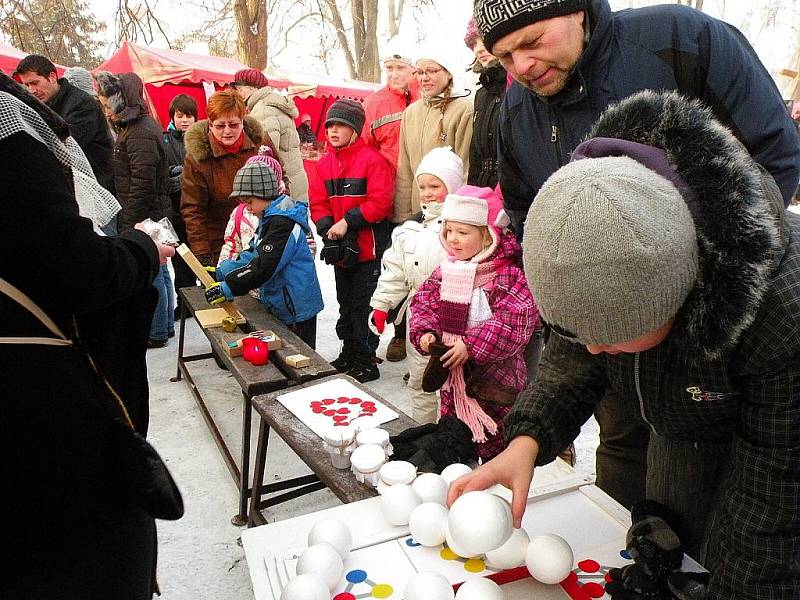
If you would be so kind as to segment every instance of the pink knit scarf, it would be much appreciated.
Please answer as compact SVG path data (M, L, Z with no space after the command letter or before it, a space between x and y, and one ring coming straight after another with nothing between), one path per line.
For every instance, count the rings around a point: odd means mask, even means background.
M492 262L477 263L457 261L448 256L441 264L441 282L439 316L443 342L449 345L462 339L466 331L473 289L482 287L494 279L496 273L495 266ZM473 435L473 442L482 443L487 441L486 433L493 436L497 431L497 425L491 417L486 414L476 400L467 395L463 367L462 365L451 369L442 390L452 393L457 417L469 427Z

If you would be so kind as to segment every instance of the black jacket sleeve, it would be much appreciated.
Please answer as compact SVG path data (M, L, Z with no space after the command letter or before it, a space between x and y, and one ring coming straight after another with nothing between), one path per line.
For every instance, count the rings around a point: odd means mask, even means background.
M289 239L296 224L291 218L280 216L273 216L265 222L265 229L260 243L256 249L256 256L246 265L229 273L225 278L225 282L236 296L243 295L249 291L259 287L271 278L280 262Z

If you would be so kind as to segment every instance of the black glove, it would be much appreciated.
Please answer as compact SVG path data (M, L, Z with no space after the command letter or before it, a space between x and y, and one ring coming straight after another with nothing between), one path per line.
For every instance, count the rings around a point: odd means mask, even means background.
M342 240L332 240L327 238L323 238L323 247L318 257L327 264L334 265L340 262L344 257L344 249L342 244Z
M710 578L710 573L685 572L677 571L667 576L666 580L657 581L653 579L637 564L632 564L621 569L615 568L609 571L605 590L613 600L704 600L707 596L707 585Z
M679 516L665 506L655 501L646 500L633 506L631 511L632 525L626 536L626 546L629 554L636 564L640 566L655 579L663 579L670 573L679 569L683 559L683 547L679 533L681 529Z
M464 463L477 460L476 446L472 441L472 433L467 425L455 417L445 416L437 423L423 425L407 429L399 434L390 438L393 449L392 460L405 460L417 466L420 471L440 473L448 464L459 463Z
M667 580L669 589L678 600L704 600L707 596L707 588L711 574L707 572L684 572L676 571L668 576Z
M357 232L349 232L342 238L343 252L343 257L341 261L340 266L344 268L350 268L354 266L358 263L359 250L356 236Z

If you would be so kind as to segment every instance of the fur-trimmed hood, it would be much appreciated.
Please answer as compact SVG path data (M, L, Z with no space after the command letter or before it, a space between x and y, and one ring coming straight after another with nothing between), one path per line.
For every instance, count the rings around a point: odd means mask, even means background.
M663 93L643 91L611 107L602 115L588 136L623 139L664 149L671 166L690 189L694 198L687 203L694 219L698 242L700 270L697 283L687 298L676 320L672 335L689 355L714 360L735 346L741 335L754 320L771 277L779 263L784 251L782 197L773 179L754 162L743 145L696 100L689 100L675 92Z
M204 119L193 124L184 134L184 144L186 149L186 153L198 162L211 158L220 154L215 152L209 139L208 120ZM249 116L245 116L243 120L244 126L244 132L247 138L257 147L261 145L263 141L263 130L259 122L255 119Z

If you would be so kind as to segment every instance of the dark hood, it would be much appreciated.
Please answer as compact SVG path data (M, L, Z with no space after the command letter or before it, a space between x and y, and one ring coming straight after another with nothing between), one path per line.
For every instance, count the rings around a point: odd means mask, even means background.
M150 115L144 97L144 87L141 78L134 73L129 72L116 75L106 72L99 72L96 76L99 94L106 97L110 108L117 117L115 125L123 127L143 116Z
M587 137L616 138L662 148L670 165L691 190L693 196L689 206L695 222L699 250L700 272L696 286L690 293L677 318L673 332L689 356L714 360L734 347L742 333L754 320L771 277L782 257L784 244L783 206L781 194L772 178L754 162L743 145L696 100L688 100L676 92L662 93L643 91L607 109Z

